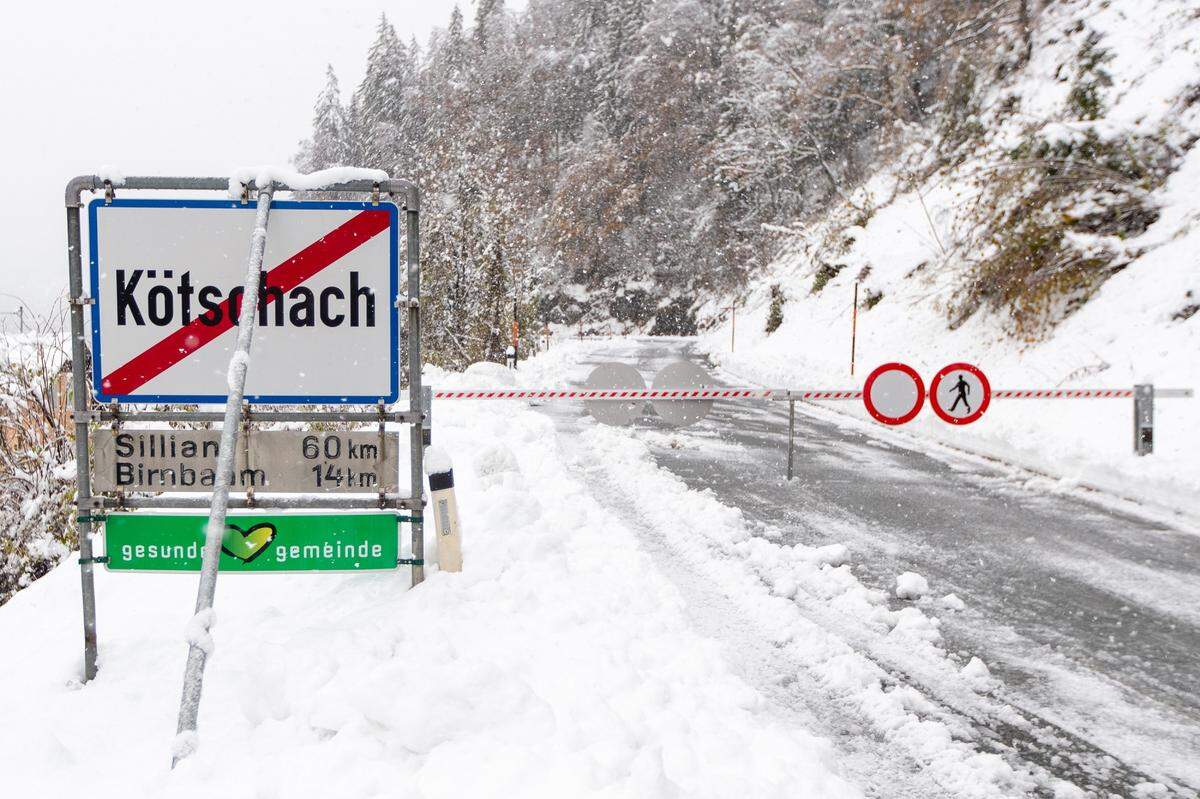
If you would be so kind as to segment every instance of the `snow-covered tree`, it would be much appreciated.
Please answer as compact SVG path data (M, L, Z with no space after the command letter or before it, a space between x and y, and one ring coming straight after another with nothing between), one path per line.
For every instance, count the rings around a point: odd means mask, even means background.
M360 165L388 170L400 152L409 90L412 79L412 64L406 47L385 15L381 15L375 40L368 53L365 75L355 95L358 107L355 128L363 144Z
M338 79L331 65L327 65L326 83L315 103L312 136L302 147L301 153L297 160L300 166L307 171L314 171L348 163L351 154L349 145L350 127L347 117L347 111L342 104Z
M481 357L498 358L512 318L537 307L545 319L573 322L581 316L617 320L633 328L691 318L689 303L742 285L775 253L777 228L843 203L900 131L953 117L936 148L956 148L968 133L978 76L1026 59L1034 5L1025 0L532 0L519 12L506 12L502 0L478 0L469 28L460 7L454 7L445 29L434 31L424 52L402 44L390 22L381 18L367 61L366 76L348 106L342 106L333 74L317 102L313 134L298 160L312 168L354 160L418 180L426 197L423 220L428 352L443 363L462 364Z

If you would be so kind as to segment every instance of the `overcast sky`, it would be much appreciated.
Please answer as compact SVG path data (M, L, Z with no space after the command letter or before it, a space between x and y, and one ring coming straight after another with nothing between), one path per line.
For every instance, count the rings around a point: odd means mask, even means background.
M10 3L0 30L0 94L6 110L0 126L0 227L5 245L0 253L0 311L12 310L16 294L42 311L66 290L66 267L63 189L68 178L111 164L126 174L228 174L239 165L286 164L308 132L313 102L323 83L326 63L333 63L345 92L361 80L366 53L381 11L386 13L404 40L414 33L423 44L432 28L446 25L455 0L329 0L205 0L193 3L138 0L71 2ZM471 0L461 0L465 17L472 18ZM525 5L509 0L509 9Z

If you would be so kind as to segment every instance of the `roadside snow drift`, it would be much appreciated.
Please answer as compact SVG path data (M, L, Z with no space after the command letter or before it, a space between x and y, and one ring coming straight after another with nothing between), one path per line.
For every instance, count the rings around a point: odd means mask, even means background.
M551 420L516 403L446 405L438 411L434 439L454 458L464 527L465 568L461 574L433 573L423 585L409 591L407 572L318 575L225 575L219 583L196 753L172 773L168 766L197 577L182 575L97 574L101 673L91 685L79 686L81 634L77 564L71 559L0 609L0 749L9 796L88 796L357 797L587 797L852 797L860 794L837 774L830 744L771 717L758 694L732 674L715 645L688 629L678 591L658 573L628 527L610 518L560 461ZM436 383L478 379L437 375Z

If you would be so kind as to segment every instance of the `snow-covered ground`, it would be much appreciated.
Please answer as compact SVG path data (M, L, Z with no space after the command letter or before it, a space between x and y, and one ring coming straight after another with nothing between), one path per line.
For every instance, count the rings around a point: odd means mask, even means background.
M993 388L1129 387L1142 382L1200 390L1200 314L1181 319L1180 312L1200 301L1200 202L1194 189L1200 179L1200 148L1192 146L1181 159L1177 171L1151 196L1162 215L1142 236L1105 244L1122 248L1132 261L1043 341L1025 344L1003 335L1000 316L980 310L958 329L949 330L946 303L969 269L969 259L954 254L956 244L968 234L978 190L972 180L1001 149L934 176L918 190L892 196L896 177L885 170L854 196L858 204L877 208L865 226L813 231L813 237L834 232L854 242L838 261L846 266L817 293L811 292L816 266L800 238L737 310L736 350L731 353L728 323L712 330L703 345L728 373L773 387L858 388L873 366L895 360L911 363L927 382L947 363L966 360L984 369ZM956 428L939 421L927 407L905 431L1031 467L1072 484L1096 486L1197 516L1200 505L1200 398L1158 400L1153 457L1134 456L1131 400L997 400L977 423ZM1113 78L1103 119L1087 124L1110 140L1169 127L1182 142L1200 133L1200 105L1188 95L1200 81L1200 21L1193 2L1117 0L1052 4L1044 12L1033 61L1012 85L999 86L989 102L998 103L1007 91L1022 97L1022 113L1011 130L995 129L996 148L1014 143L999 141L1030 119L1058 119L1069 85L1055 77L1059 63L1071 63L1083 32L1063 33L1077 16L1101 36L1100 43L1113 57L1104 65ZM883 295L877 306L858 312L857 372L849 374L853 284L864 267L871 267L859 290ZM782 326L770 336L765 333L772 283L780 283L787 298ZM866 417L858 403L838 403L836 409Z
M907 652L925 676L965 703L990 703L986 666L947 654L940 645L937 614L952 611L952 601L911 603L867 588L854 576L845 546L780 545L731 508L658 468L640 436L594 424L587 416L564 420L520 403L444 403L436 410L435 439L454 459L465 536L462 574L433 573L413 591L405 573L225 576L218 587L214 641L200 717L200 750L173 773L168 768L195 577L97 573L101 674L81 687L77 565L72 558L0 609L0 717L22 721L0 726L0 752L23 754L6 763L7 784L20 793L65 797L86 784L96 795L367 796L861 796L862 768L846 769L828 734L777 707L732 666L728 650L696 628L695 615L646 542L659 541L724 598L747 633L784 657L793 673L778 678L814 687L804 702L834 706L879 747L895 773L914 773L935 791L955 796L1011 796L1055 781L979 748L927 698L880 668L846 629L884 649ZM568 342L525 364L518 380L525 385L564 385L585 346ZM499 367L481 366L457 376L432 370L429 381L443 387L504 385L515 378ZM614 515L603 503L617 492L629 513Z
M758 693L732 674L715 645L689 628L679 595L638 545L634 530L607 515L563 462L551 420L517 403L438 408L437 441L454 456L465 538L465 569L461 574L435 573L413 591L404 572L351 575L226 576L218 585L214 657L210 660L200 718L200 750L172 773L168 766L185 653L184 630L195 598L194 576L97 573L101 673L93 683L80 687L80 629L77 566L72 558L0 609L0 750L6 790L13 795L68 796L85 789L94 796L631 796L858 796L859 791L842 778L830 743L772 716Z
M67 797L86 784L98 796L571 796L1015 796L1040 788L1072 797L1080 793L1030 761L993 752L962 715L1016 722L984 660L945 647L940 616L962 612L962 601L937 593L921 575L898 573L886 592L862 584L851 547L793 543L658 466L651 447L684 440L651 429L601 427L571 404L537 408L518 402L440 403L435 412L435 439L454 459L465 536L463 573L438 573L411 591L406 573L224 576L218 587L214 641L200 717L200 750L172 773L168 767L196 578L188 576L97 573L101 674L82 687L77 566L73 557L0 608L0 717L21 722L0 727L6 775L17 793ZM429 382L440 387L562 386L579 377L580 363L598 344L564 342L513 372L485 364L460 375L430 370ZM764 680L747 676L746 660L761 657ZM880 664L895 661L935 694ZM743 651L712 630L736 628ZM780 704L778 689L798 701L804 712Z

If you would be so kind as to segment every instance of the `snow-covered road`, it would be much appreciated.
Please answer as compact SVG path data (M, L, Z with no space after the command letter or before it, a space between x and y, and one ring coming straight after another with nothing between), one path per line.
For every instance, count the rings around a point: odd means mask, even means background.
M939 448L824 409L804 409L798 480L783 481L785 414L780 406L723 405L696 427L676 431L650 418L623 429L599 425L576 403L509 402L443 402L435 407L434 442L453 456L464 530L462 573L429 572L429 580L411 591L406 571L228 576L219 581L214 653L201 712L199 752L174 772L168 770L186 628L195 599L195 575L97 573L101 669L95 682L80 686L78 575L73 557L0 607L0 769L18 794L73 797L84 784L94 796L726 797L1120 797L1197 796L1195 667L1197 538L1014 469ZM429 383L439 387L563 386L606 359L638 364L647 374L688 352L691 342L658 339L560 343L514 373L495 364L475 365L461 375L430 368ZM930 583L927 596L896 597L896 576L911 569ZM905 587L921 596L922 578Z
M909 604L894 597L896 576L910 570L926 577L932 596L916 604L938 620L939 645L951 657L979 656L990 667L995 688L979 697L946 684L937 664L826 603L795 600L807 618L833 631L900 681L915 687L937 705L955 732L1036 772L1039 767L1084 788L1127 795L1141 782L1158 781L1189 797L1200 784L1200 767L1195 756L1200 720L1200 536L1144 517L1136 507L1067 487L1016 468L936 446L821 408L805 406L797 412L796 480L785 481L787 405L718 403L711 417L695 427L677 430L649 417L624 434L645 443L655 461L696 491L707 491L780 546L846 544L856 577L868 586L890 594L893 609ZM581 344L573 377L581 380L597 362L635 363L649 382L656 371L674 359L696 359L687 340L621 339ZM744 626L734 620L715 632L734 654L746 650ZM578 423L579 407L546 406L564 432ZM607 504L637 508L640 503L611 484ZM959 611L935 598L954 593L966 606ZM671 547L647 540L669 562ZM825 729L836 740L844 731Z

